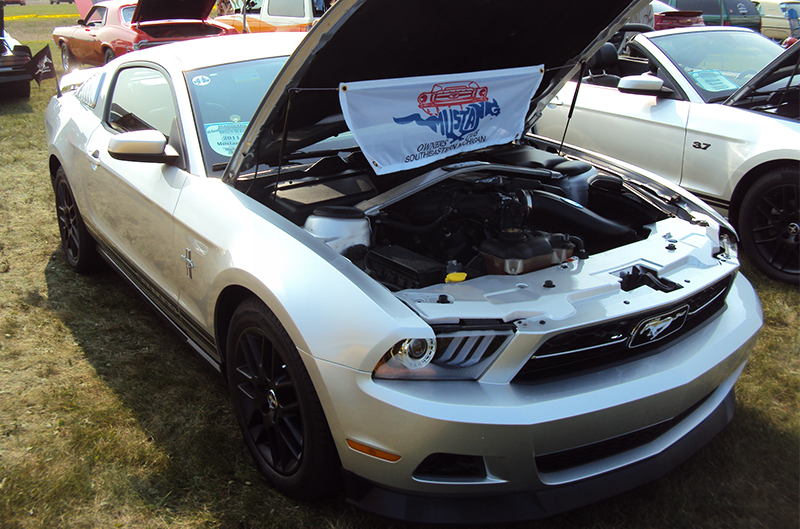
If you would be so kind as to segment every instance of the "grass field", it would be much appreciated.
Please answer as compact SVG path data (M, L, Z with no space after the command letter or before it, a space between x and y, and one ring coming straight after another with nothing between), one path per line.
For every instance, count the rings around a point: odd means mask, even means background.
M311 505L290 500L274 492L254 469L238 432L222 382L212 370L174 335L134 291L108 270L89 276L78 276L69 269L60 250L47 167L43 114L56 85L49 79L26 100L0 101L0 528L217 528L246 529L278 527L351 528L396 528L404 525L366 515L345 505L340 497ZM732 424L693 458L662 479L625 495L540 522L505 526L539 528L797 528L800 523L800 351L798 343L799 290L767 280L745 263L742 270L757 288L764 307L765 325L751 360L737 386L737 414ZM74 5L6 6L6 17L35 14L39 17L7 20L8 31L35 52L48 43L53 26L75 22ZM60 64L59 53L52 45L55 63ZM43 18L61 14L73 17Z

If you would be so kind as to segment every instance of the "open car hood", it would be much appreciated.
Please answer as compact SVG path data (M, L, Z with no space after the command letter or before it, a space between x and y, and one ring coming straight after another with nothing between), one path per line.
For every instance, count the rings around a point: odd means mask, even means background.
M749 80L725 101L724 105L735 106L740 106L770 111L777 111L777 114L797 118L796 109L798 77L800 79L800 46L794 45L782 53ZM789 109L789 114L781 113L781 108L785 103ZM790 92L789 87L790 80L793 87ZM796 105L791 107L787 105Z
M179 19L190 20L204 20L209 16L216 0L139 0L135 11L132 18L132 24L161 20Z
M347 130L337 88L340 83L481 72L543 65L544 73L524 116L524 129L528 131L549 100L595 51L627 21L631 13L647 5L649 0L577 0L568 4L528 0L406 0L340 0L315 25L298 47L268 91L231 159L222 179L229 183L258 164L277 165L282 150L284 155ZM286 143L281 150L286 124Z

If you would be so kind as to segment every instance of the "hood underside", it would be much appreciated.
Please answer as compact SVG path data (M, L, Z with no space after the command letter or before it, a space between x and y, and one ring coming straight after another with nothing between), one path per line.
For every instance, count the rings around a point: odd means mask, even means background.
M257 164L277 165L285 122L287 127L285 154L336 133L346 131L336 87L345 82L454 74L544 65L544 77L530 104L525 125L529 129L547 101L591 54L625 22L629 12L647 4L647 0L610 0L606 2L579 0L568 3L522 0L406 0L399 2L388 0L340 0L315 26L291 57L262 102L228 167L224 179L231 182L241 172ZM288 119L285 114L290 92L291 101Z
M209 17L216 0L139 0L136 9L132 18L132 23L139 23L160 20L203 20Z

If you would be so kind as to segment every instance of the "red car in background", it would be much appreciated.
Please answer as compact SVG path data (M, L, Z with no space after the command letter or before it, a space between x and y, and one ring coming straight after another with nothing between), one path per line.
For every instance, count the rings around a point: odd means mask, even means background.
M79 64L102 65L118 56L133 50L165 43L202 37L235 34L236 30L231 26L208 19L216 0L198 0L194 2L173 2L154 0L141 0L137 2L129 0L110 0L94 4L84 18L78 20L77 25L53 29L53 40L61 50L63 70L68 71Z
M654 12L654 29L658 30L667 29L671 29L677 27L705 26L702 11L679 10L669 5L659 1L651 2Z

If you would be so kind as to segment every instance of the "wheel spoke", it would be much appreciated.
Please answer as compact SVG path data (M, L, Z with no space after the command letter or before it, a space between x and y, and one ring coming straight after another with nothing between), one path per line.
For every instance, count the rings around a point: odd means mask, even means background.
M782 209L774 204L772 202L768 196L763 197L759 206L759 210L766 216L772 218L774 214L780 215ZM765 212L763 209L762 204L766 204L766 205L770 212Z
M80 244L79 238L77 232L70 226L69 235L69 250L73 257L77 256L79 252Z
M302 428L299 424L299 415L293 415L289 417L283 415L280 422L282 435L286 439L287 443L297 447L302 447L303 441L303 435ZM292 452L299 458L300 453L299 449Z
M252 401L255 401L256 397L256 394L254 386L249 380L248 382L238 385L239 390L248 398ZM247 374L243 373L241 370L237 370L243 375L248 378Z
M240 343L243 355L252 377L259 378L261 371L263 359L262 354L263 342L263 338L257 336L250 332L246 332Z

